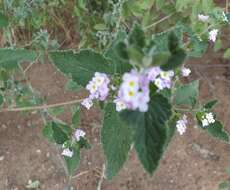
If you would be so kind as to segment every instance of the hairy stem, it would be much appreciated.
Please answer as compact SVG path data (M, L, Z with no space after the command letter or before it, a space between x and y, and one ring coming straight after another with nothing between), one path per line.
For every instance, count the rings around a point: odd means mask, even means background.
M0 110L0 113L5 112L13 112L28 111L33 111L46 109L53 108L57 107L70 105L79 103L83 101L85 99L77 99L75 100L64 102L53 104L46 105L34 106L28 107L16 108L18 107L14 108L7 108Z

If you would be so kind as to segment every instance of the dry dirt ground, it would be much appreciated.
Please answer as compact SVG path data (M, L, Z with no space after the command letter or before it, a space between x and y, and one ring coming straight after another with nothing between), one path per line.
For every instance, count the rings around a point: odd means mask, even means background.
M218 190L218 184L223 180L229 179L223 170L227 167L230 167L230 145L222 143L211 138L207 134L195 128L191 122L185 135L179 136L177 133L164 156L159 168L153 177L148 176L141 167L134 153L130 153L129 160L116 178L112 181L103 180L101 190ZM24 190L29 180L39 180L41 183L40 190L64 190L67 180L59 149L53 145L49 144L42 136L41 132L42 126L42 121L37 115L32 113L26 116L19 113L0 113L0 190ZM211 50L201 59L193 60L188 63L194 74L187 80L200 79L200 88L201 92L200 99L217 98L220 100L216 110L219 118L223 120L226 129L230 132L230 61L222 60L222 53L215 53ZM92 144L92 149L84 151L82 157L81 165L72 181L72 185L78 190L96 190L100 177L100 173L104 160L99 139L100 137L100 113L94 109L89 112L83 112L82 115L81 127L87 132L87 136ZM54 69L53 66L48 64L37 64L32 67L27 76L35 89L41 92L42 95L46 97L49 104L74 99L82 96L82 94L72 93L64 93L63 89L66 81L63 76ZM228 39L230 36L228 34L223 38L226 43L223 49L230 47ZM61 118L68 122L70 116L67 114Z

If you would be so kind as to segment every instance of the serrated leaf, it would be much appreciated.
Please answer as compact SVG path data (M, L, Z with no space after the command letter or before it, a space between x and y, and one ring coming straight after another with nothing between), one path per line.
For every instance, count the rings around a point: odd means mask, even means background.
M217 104L218 100L212 100L208 102L204 105L204 108L210 110Z
M67 168L69 176L75 175L74 174L76 170L79 165L80 161L80 148L76 145L71 148L73 152L73 156L71 157L64 156L64 158Z
M176 104L179 105L194 106L196 104L199 93L199 81L193 81L193 82L183 85L177 88L177 89L175 93L174 99Z
M108 179L112 179L119 171L122 167L124 163L127 159L130 148L132 141L132 131L121 119L118 113L115 109L115 105L110 103L105 106L104 112L103 127L101 133L102 142L103 148L106 158L106 175Z
M167 122L171 116L172 112L171 111L171 105L169 104L167 99L162 96L158 94L151 94L151 101L149 104L149 109L147 113L133 112L127 111L122 114L122 118L133 128L135 129L135 136L134 138L135 148L138 155L139 159L147 172L151 174L155 171L159 164L160 159L161 159L164 152L165 148L168 143L169 137L167 126Z
M186 54L184 50L183 49L179 49L179 51L178 49L176 53L175 51L168 60L167 63L163 64L161 67L162 69L166 71L175 69L176 68L180 66L184 63L186 56Z
M48 123L43 127L42 132L43 136L47 138L50 142L54 142L53 134L52 123Z
M91 50L83 50L81 51L76 53L72 51L58 51L50 52L49 57L50 57L53 64L63 73L68 76L68 75L73 77L71 78L80 85L85 87L87 83L91 80L94 75L95 72L100 72L108 74L113 74L114 70L113 65L109 64L108 60L103 57L102 55Z
M130 70L133 67L129 64L128 53L126 47L126 45L122 42L124 41L126 37L126 33L122 32L119 32L117 37L114 41L114 42L111 46L105 53L105 57L109 59L109 60L113 66L114 69L114 73L117 73L122 74Z
M67 126L66 125L55 122L52 122L53 137L56 143L58 144L62 144L66 141L69 140L69 136L71 133L71 129Z
M80 107L77 107L74 111L73 115L72 116L72 123L74 128L77 128L80 122L80 118L81 120L80 115L80 110L81 112Z
M0 67L7 69L14 69L18 67L18 63L20 63L24 61L34 61L36 59L37 55L38 54L34 51L23 49L14 49L0 48L0 58L1 56L0 63Z
M229 142L230 141L228 132L223 129L223 124L222 126L221 122L217 121L215 123L211 124L205 128L209 134L210 135L215 138L216 138L225 142Z
M130 33L129 38L128 36L129 45L131 45L136 48L141 49L145 46L145 36L144 32L141 27L141 26L137 24L136 23L133 27L131 32Z

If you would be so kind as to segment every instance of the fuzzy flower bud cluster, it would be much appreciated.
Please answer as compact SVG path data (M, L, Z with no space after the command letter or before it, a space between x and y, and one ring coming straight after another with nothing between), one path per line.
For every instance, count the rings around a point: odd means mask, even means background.
M211 113L206 113L206 114L202 116L202 120L201 120L203 128L204 127L206 127L210 125L211 124L215 123L215 121L213 113L209 112Z
M182 135L186 132L187 124L188 124L187 117L186 115L183 115L182 119L178 120L176 124L177 131L178 131L180 135Z
M104 101L107 97L109 93L109 86L110 80L106 74L102 73L96 72L94 76L91 81L87 84L86 88L89 92L90 94L88 98L84 99L82 103L81 104L88 109L90 109L91 108L93 104L93 100L96 99L101 100L99 101Z
M218 29L214 29L210 31L209 34L209 40L213 42L215 42L217 38L218 33Z
M67 148L65 142L63 145L64 150L63 148L62 155L70 158L73 157L74 153L68 146ZM82 137L83 138L84 138L86 134L83 130L79 129L77 129L74 134L74 138L78 143Z

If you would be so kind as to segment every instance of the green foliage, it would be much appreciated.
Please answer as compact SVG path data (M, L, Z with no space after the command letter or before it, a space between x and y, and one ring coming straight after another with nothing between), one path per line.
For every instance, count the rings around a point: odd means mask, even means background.
M204 105L204 106L205 109L209 110L213 109L213 108L218 102L218 100L212 100L208 102Z
M77 106L74 110L72 116L72 124L74 128L77 128L80 123L81 118L80 115L80 111L81 111L79 106Z
M122 167L124 163L127 159L131 144L133 140L132 137L132 132L128 125L123 122L120 117L118 113L115 109L115 105L110 103L105 106L104 113L103 126L101 134L101 139L104 151L106 158L106 175L108 179L112 179L119 171Z
M224 58L230 60L230 48L229 48L225 51L224 56Z
M113 74L114 70L112 66L105 57L91 50L83 50L77 53L76 53L72 51L58 51L50 52L49 55L52 62L57 68L67 76L71 76L73 80L77 82L78 84L85 87L88 82L93 76L95 72L101 72L109 74Z
M150 106L148 112L144 113L134 112L127 112L123 113L122 117L129 125L129 126L133 128L135 132L134 137L134 142L136 151L141 162L145 169L151 174L155 171L159 164L159 162L164 152L166 146L170 140L172 135L172 131L167 129L167 121L169 120L172 113L171 111L171 107L166 98L160 95L155 94L152 91Z
M198 81L194 81L188 84L182 85L177 88L174 96L175 104L178 105L183 105L191 107L194 107L197 101L197 100L199 93L199 83Z
M80 147L76 144L72 147L73 155L72 157L68 157L64 156L65 161L67 168L68 173L71 177L74 174L80 162Z
M230 186L230 183L227 181L225 181L219 184L219 190L229 190Z
M0 12L0 28L7 27L9 23L8 24L8 19L5 15Z
M3 96L0 94L0 106L3 104L4 100Z
M24 61L34 61L37 57L37 53L34 51L23 49L15 49L5 48L1 48L0 51L0 56L1 58L0 63L0 67L8 70L18 68L18 63L20 63Z
M211 136L223 141L228 143L230 141L228 132L223 129L223 126L221 122L217 121L215 123L211 124L208 126L207 127L206 131L207 129L207 131L210 135Z

